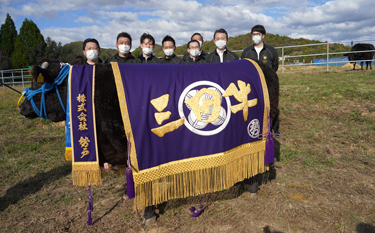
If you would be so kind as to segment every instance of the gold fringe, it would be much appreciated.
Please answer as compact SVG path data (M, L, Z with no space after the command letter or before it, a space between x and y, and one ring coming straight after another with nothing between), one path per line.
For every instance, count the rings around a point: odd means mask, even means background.
M71 147L66 147L65 150L65 157L66 161L71 161L72 159L72 151Z
M269 169L264 164L264 150L262 151L245 155L227 164L221 166L203 169L170 175L165 177L141 184L135 184L135 196L134 209L139 210L151 205L156 205L172 199L201 195L206 193L220 191L229 188L238 182L264 172Z
M100 168L98 164L86 165L85 164L79 165L74 164L72 169L73 185L81 186L96 185L100 185L102 184L101 177L101 173Z

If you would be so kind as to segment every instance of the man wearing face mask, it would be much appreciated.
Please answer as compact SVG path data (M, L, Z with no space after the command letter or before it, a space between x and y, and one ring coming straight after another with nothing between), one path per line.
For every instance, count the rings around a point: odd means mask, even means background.
M190 65L192 64L205 63L205 60L202 59L200 55L201 48L200 47L200 43L196 40L191 40L187 45L187 50L189 54L189 58L186 59L185 64Z
M155 57L152 53L153 53L153 49L155 45L155 41L154 37L147 33L143 33L140 39L140 46L142 49L142 53L138 58L141 62L142 63L157 64L161 62L159 58Z
M126 32L122 32L117 35L116 46L119 52L105 61L105 63L115 62L124 63L140 63L140 60L132 55L130 51L132 46L132 39L130 35Z
M214 42L216 46L216 50L211 53L206 57L205 61L209 63L220 63L234 60L238 60L239 58L237 54L228 50L226 46L227 46L228 39L228 35L226 31L227 30L221 29L216 30L214 34Z
M161 58L161 63L164 64L182 64L183 62L183 60L179 57L177 57L174 53L176 48L175 45L175 41L171 36L167 35L168 36L165 36L162 42L163 50L165 54L165 57Z
M200 46L200 48L202 48L204 42L203 40L203 36L199 33L195 32L197 33L195 33L191 36L191 40L195 40L199 42ZM208 54L202 50L201 49L199 55L200 59L201 60L205 60L205 59ZM183 61L189 60L187 59L191 56L190 55L189 53L185 53L183 57Z
M253 27L251 31L254 44L249 47L245 48L241 56L241 59L245 58L249 58L254 60L258 60L268 65L276 71L278 70L279 61L278 60L278 55L274 47L266 44L263 42L266 32L265 28L261 25L257 25Z
M92 38L87 38L83 43L83 53L86 58L87 58L86 63L86 64L93 65L97 63L103 63L101 59L99 58L100 52L100 48L99 43L96 39Z

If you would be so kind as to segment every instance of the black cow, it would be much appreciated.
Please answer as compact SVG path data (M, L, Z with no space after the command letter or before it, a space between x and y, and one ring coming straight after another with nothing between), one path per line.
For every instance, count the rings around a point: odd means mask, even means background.
M372 60L370 61L366 61L366 70L367 70L369 65L370 65L370 69L372 69L371 63L375 53L375 51L369 51L371 52L366 52L350 53L344 54L344 56L348 56L349 61L361 61L361 70L363 70L363 61L360 60ZM375 50L375 48L373 44L369 44L359 43L357 44L356 44L351 48L351 52L356 51L362 51L371 50ZM354 63L353 70L355 70L355 68L356 62L352 62L350 63Z
M102 77L95 79L95 90L94 94L96 118L96 124L99 158L99 162L101 167L105 161L115 165L124 165L127 161L126 153L127 149L125 132L122 119L121 114L114 77L111 64L97 64L95 68L95 77ZM278 108L279 102L279 83L277 74L273 69L263 63L256 61L262 70L264 74L269 93L270 105L270 115L272 122L272 130L278 133L278 120L279 112ZM53 82L58 75L61 69L60 61L48 59L42 59L38 65L34 66L32 75L34 81L31 90L38 89L41 85L36 83L36 79L40 73L44 76L46 82ZM46 110L48 118L54 122L64 121L66 117L55 91L50 91L45 96ZM20 107L20 112L25 118L32 119L39 117L33 109L29 100L26 98ZM66 78L58 88L64 105L66 106L67 92L67 85L68 79ZM154 207L150 206L145 208L145 219L151 219L154 214ZM70 63L73 65L84 65L84 57L78 56ZM41 93L34 97L35 106L40 106ZM41 68L46 66L47 61L49 65L48 69Z

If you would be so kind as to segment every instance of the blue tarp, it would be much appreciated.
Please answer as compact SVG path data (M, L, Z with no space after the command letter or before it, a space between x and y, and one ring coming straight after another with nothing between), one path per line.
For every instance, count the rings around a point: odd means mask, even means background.
M343 66L349 62L349 61L347 56L342 56L344 57L339 57L329 58L329 62L338 62L336 63L329 63L329 66ZM314 59L314 66L326 66L327 58L323 58L325 59ZM372 61L372 65L374 65L374 61ZM359 64L360 66L360 61ZM319 63L321 64L318 64Z

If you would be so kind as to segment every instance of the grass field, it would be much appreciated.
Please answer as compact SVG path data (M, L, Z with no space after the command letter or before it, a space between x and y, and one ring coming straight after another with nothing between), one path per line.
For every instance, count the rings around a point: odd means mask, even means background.
M27 120L20 115L17 105L19 95L11 90L0 88L0 232L204 232L356 232L360 233L375 232L375 71L351 71L334 68L328 73L321 69L306 69L279 74L280 84L280 131L282 137L277 144L277 161L270 181L262 185L257 198L251 198L239 184L225 191L212 194L207 201L208 206L199 218L191 218L188 208L194 203L195 207L204 196L171 201L160 206L161 213L157 222L151 229L142 224L143 211L133 211L133 200L123 199L125 187L125 175L104 174L102 187L93 187L94 199L93 226L87 226L87 188L73 186L71 176L71 164L64 159L64 124L56 123L41 119Z

